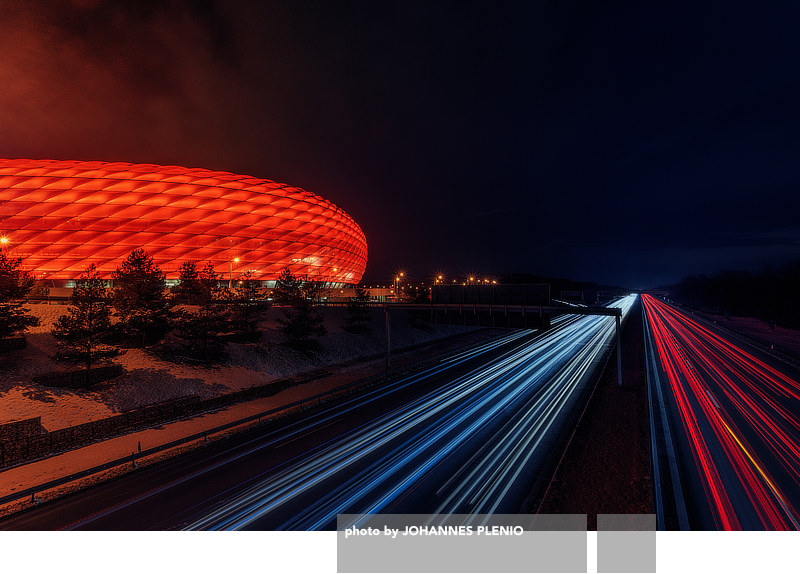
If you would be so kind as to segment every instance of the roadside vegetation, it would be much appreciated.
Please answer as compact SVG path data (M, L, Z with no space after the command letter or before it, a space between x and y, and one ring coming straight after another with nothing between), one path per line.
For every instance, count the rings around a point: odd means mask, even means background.
M59 348L58 352L53 356L54 360L72 365L77 365L83 368L83 384L88 387L92 382L92 367L99 362L107 361L121 354L122 350L105 342L112 333L112 312L111 298L106 285L106 281L100 278L95 266L91 265L77 281L71 297L68 313L59 317L51 331Z
M15 341L10 341L11 338L19 335L29 328L38 325L39 320L29 314L29 310L24 307L24 299L34 287L34 279L20 268L21 259L8 257L6 253L0 251L0 349L12 349L24 345L24 339L19 338Z
M687 277L669 288L673 298L697 309L725 316L754 317L766 321L772 330L777 325L788 328L800 328L800 305L797 300L800 289L800 262L792 262L779 267L768 266L760 272L738 271L721 271L708 275L696 275Z
M178 282L169 289L165 273L144 249L135 249L111 275L114 284L102 278L92 265L76 280L66 313L58 317L50 330L57 347L48 356L74 370L45 374L41 380L52 386L86 387L119 374L121 367L114 368L114 359L129 349L137 348L173 362L192 362L211 366L226 361L227 342L258 343L262 338L262 323L272 306L279 307L280 316L276 319L283 337L282 345L306 355L313 356L323 351L321 340L328 331L321 308L329 294L322 282L294 275L288 267L282 271L273 290L268 291L248 271L235 280L224 281L209 262L201 268L194 262L185 262L180 268ZM25 299L36 285L35 281L20 269L21 261L0 253L0 350L5 339L20 335L40 321L24 308ZM355 335L370 335L372 320L368 292L359 288L346 307L343 329Z
M303 352L311 352L319 349L319 338L325 335L326 329L323 316L317 305L320 301L323 293L322 285L318 282L296 277L287 266L281 273L277 281L273 296L274 303L282 306L283 319L279 319L288 346Z

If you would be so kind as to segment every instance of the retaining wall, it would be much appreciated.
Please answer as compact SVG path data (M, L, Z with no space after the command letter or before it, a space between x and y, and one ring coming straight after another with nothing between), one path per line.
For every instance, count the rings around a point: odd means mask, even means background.
M187 397L150 405L93 421L52 431L48 431L42 427L40 417L16 421L0 425L0 469L70 450L95 442L212 410L255 399L270 396L293 386L328 376L328 371L317 370L301 378L287 378L203 400L196 396Z

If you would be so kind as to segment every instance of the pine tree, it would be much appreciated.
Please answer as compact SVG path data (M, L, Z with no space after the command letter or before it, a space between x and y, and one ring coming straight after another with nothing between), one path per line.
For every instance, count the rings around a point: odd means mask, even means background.
M219 282L220 277L215 271L213 265L208 261L199 272L197 278L198 291L201 302L205 302L216 293L217 295L221 295L220 291Z
M327 330L324 324L324 316L311 300L306 298L301 298L291 306L283 308L284 318L277 321L282 325L282 331L286 339L287 345L302 351L317 350L320 345L316 339L325 335Z
M115 285L113 296L113 304L121 326L125 333L139 341L142 347L158 342L172 328L175 316L173 309L174 304L167 295L165 273L156 265L151 256L142 249L135 249L112 275Z
M302 279L301 286L301 291L304 297L313 303L318 304L322 302L326 298L328 291L322 282L308 279Z
M55 323L52 333L60 349L53 358L58 361L85 366L85 384L91 384L91 366L102 360L112 358L119 355L120 351L103 343L103 338L111 332L111 298L106 288L106 282L100 278L93 263L77 281L70 300L71 306L68 310L68 314L60 316Z
M314 350L319 348L319 343L316 339L325 335L327 330L324 324L324 317L315 303L319 301L322 291L320 283L295 277L287 267L281 274L277 283L276 289L273 293L273 299L283 304L284 319L279 319L287 345L302 351Z
M264 291L260 286L259 281L252 279L252 275L248 270L233 291L231 303L231 324L234 331L247 337L251 337L257 333L258 321L263 314L269 307L269 303L265 298Z
M282 270L276 283L276 286L272 293L273 302L277 305L293 305L303 297L303 281L292 273L288 266Z
M199 274L196 263L192 261L186 261L179 267L179 283L173 287L172 292L173 296L177 302L188 304L195 304L202 294L203 287L200 283Z
M346 324L345 329L353 333L364 333L370 330L368 324L371 319L371 314L369 306L369 295L365 288L356 287L355 292L355 296L351 297L348 303L345 319Z
M0 340L39 324L39 319L28 315L28 309L23 308L23 300L31 290L34 284L33 278L20 269L21 259L8 257L6 253L0 251Z
M218 286L219 278L211 264L207 263L203 269L198 273L197 282L199 289L199 294L197 300L197 310L192 313L184 313L179 329L185 340L187 349L192 356L208 360L217 358L225 347L219 335L227 328L228 320L228 310L223 301L223 290Z

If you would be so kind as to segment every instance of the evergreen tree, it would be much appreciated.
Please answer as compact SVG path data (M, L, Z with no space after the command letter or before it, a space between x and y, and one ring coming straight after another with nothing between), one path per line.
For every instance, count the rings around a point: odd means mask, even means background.
M0 340L39 324L39 319L28 315L28 309L23 308L23 300L31 290L34 284L33 278L20 269L21 259L8 257L6 253L0 251Z
M173 309L174 304L167 295L165 274L145 251L140 248L133 251L112 275L115 285L113 296L113 304L121 326L124 332L139 341L142 347L158 342L172 327L175 316Z
M195 261L186 261L179 267L179 283L173 287L172 292L173 296L177 302L188 304L196 304L202 294L203 287L200 283L199 273Z
M197 278L198 290L200 298L199 301L204 302L208 301L209 298L215 294L221 297L221 293L219 285L220 276L215 271L213 265L209 262L207 262L198 274Z
M38 299L44 299L48 298L49 292L49 288L44 281L35 281L33 286L28 296L30 297L34 297Z
M286 339L287 345L302 351L314 350L319 348L319 342L315 339L325 335L327 330L324 324L324 316L311 300L306 298L301 298L291 306L283 308L284 318L277 321L282 325L282 331Z
M276 286L272 293L273 302L278 305L293 305L303 297L303 281L294 275L288 267L282 270L276 283Z
M223 300L225 294L218 284L219 278L211 264L207 263L203 269L198 273L197 282L199 289L199 294L197 300L197 310L192 313L184 313L179 328L186 342L187 349L191 355L205 359L213 359L220 355L224 347L220 334L227 328L228 316L228 310Z
M284 318L279 320L287 345L303 351L312 350L319 347L319 343L316 338L324 336L327 331L324 325L324 317L314 303L319 300L322 285L317 282L304 280L293 275L288 267L281 272L272 295L274 302L284 306L282 310Z
M260 286L259 281L253 279L251 274L248 270L233 291L231 303L231 322L234 331L245 336L251 336L257 333L258 320L269 307L269 303L265 298L264 291Z
M322 282L313 280L303 279L301 282L301 291L304 297L315 304L319 304L326 298L328 291Z
M346 324L345 329L354 333L364 333L370 330L368 324L371 319L371 314L369 306L369 295L365 288L360 287L356 287L355 292L355 296L350 298L348 304L345 318Z
M78 279L70 299L71 306L68 310L68 314L60 316L55 323L52 333L60 349L53 358L58 361L84 366L86 385L91 384L91 366L101 360L111 358L120 354L120 350L109 347L101 341L111 330L111 299L106 288L106 282L100 278L93 263L82 277Z

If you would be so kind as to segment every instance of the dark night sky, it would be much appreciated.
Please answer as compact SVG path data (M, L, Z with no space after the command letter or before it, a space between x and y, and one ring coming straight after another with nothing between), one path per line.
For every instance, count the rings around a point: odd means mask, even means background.
M226 170L291 183L328 198L357 219L367 235L370 251L367 280L386 281L398 267L423 280L437 270L453 273L518 271L641 287L677 280L685 274L728 268L757 268L800 257L800 168L800 10L785 3L692 3L683 10L673 3L627 2L198 2L79 2L2 2L0 13L0 156L147 162Z

